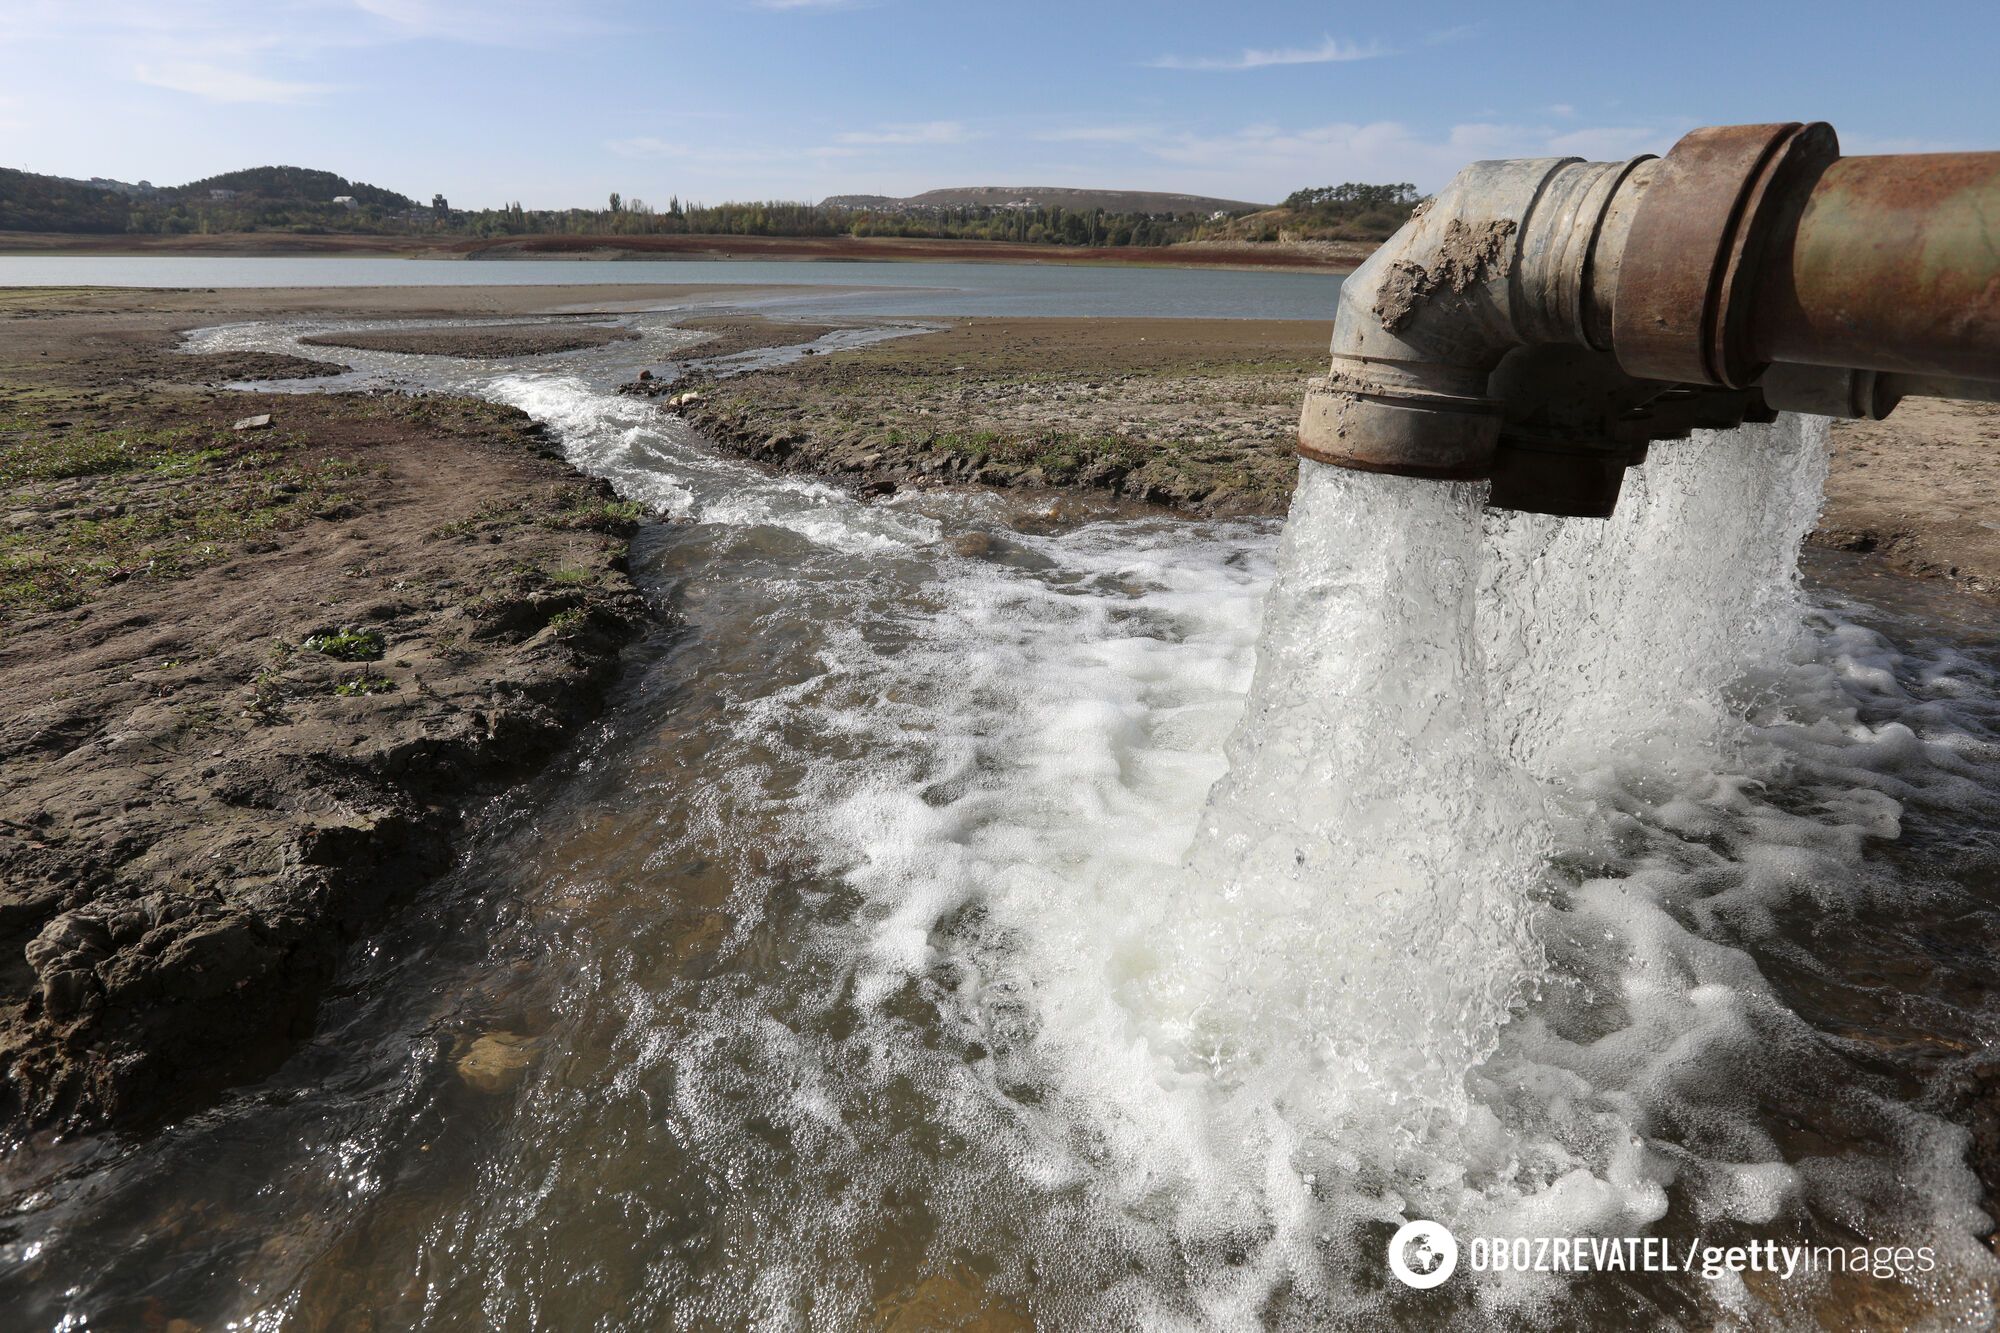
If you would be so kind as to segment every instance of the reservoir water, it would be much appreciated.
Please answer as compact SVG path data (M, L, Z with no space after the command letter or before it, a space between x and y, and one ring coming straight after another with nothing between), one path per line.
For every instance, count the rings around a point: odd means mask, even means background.
M342 351L358 374L487 395L548 421L572 459L662 515L634 547L634 574L668 617L636 650L616 705L552 773L504 798L459 866L349 960L313 1041L275 1075L156 1137L18 1164L0 1255L0 1301L22 1327L635 1328L1877 1327L1990 1325L2000 1280L1968 1155L2000 1008L2000 632L1987 606L1832 559L1797 569L1824 467L1824 424L1796 419L1657 446L1610 524L1484 513L1478 490L1307 468L1289 522L1195 522L973 490L906 493L880 503L738 463L614 384L685 337L640 314L641 341L514 365ZM1397 1286L1382 1259L1390 1233L1417 1217L1475 1236L1591 1236L1930 1249L1932 1267L1910 1275L1470 1274L1431 1294ZM285 349L323 322L212 329L191 345ZM483 1040L528 1053L517 1079L468 1079L461 1066Z
M670 283L798 286L849 289L817 298L808 291L786 301L804 313L1298 319L1331 320L1340 276L1322 273L1231 271L1121 265L655 260L609 261L463 261L354 258L248 258L0 256L0 286L285 287L457 286Z

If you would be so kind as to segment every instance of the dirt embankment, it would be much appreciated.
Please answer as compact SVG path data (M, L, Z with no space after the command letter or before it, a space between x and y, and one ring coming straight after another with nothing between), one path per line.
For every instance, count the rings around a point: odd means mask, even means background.
M693 390L698 399L674 409L735 452L782 468L841 477L866 490L952 483L1099 489L1197 514L1284 513L1296 472L1292 449L1304 379L1323 372L1327 326L1285 321L973 319L949 329L711 382L698 378L648 390L674 396ZM1903 572L1949 578L1973 590L2000 591L2000 406L1912 399L1886 421L1835 423L1833 465L1816 545L1875 553Z
M1812 540L1819 545L1876 554L1905 573L1946 578L1983 592L2000 592L2000 405L1909 398L1882 422L1836 422L1826 507Z
M313 335L299 339L303 345L474 359L498 359L552 354L601 346L618 341L637 339L637 333L629 328L581 323L553 323L486 327L451 327L343 332Z
M301 368L295 358L185 356L170 347L186 316L66 315L0 319L0 1075L0 1128L147 1124L189 1107L223 1083L267 1069L310 1031L316 1002L343 949L386 904L447 867L467 810L556 751L595 710L617 674L620 651L648 615L624 568L637 511L566 465L523 413L474 400L383 395L240 395L199 385ZM236 431L232 423L264 413L270 426Z
M690 317L674 320L675 327L703 334L703 340L687 348L684 360L706 362L766 349L810 343L838 330L855 327L856 323L826 324L786 321L755 315L718 315Z
M731 378L673 384L665 392L699 395L675 410L735 452L787 469L836 476L873 490L952 483L1092 489L1201 514L1282 513L1296 472L1293 448L1301 387L1308 375L1322 373L1328 327L1295 321L1009 319L964 321L949 329Z

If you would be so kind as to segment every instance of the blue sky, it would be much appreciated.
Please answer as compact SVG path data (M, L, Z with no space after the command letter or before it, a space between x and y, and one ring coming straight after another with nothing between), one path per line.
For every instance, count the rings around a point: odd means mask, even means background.
M457 205L598 203L612 189L653 202L913 191L954 184L1060 184L1174 190L1266 201L1311 183L1410 180L1429 190L1472 158L1551 154L1615 157L1663 149L1694 124L1827 118L1851 152L2000 147L2000 1L1922 3L1390 4L1080 0L653 0L0 0L0 166L177 183L237 167L278 162L325 168L424 198L443 190Z

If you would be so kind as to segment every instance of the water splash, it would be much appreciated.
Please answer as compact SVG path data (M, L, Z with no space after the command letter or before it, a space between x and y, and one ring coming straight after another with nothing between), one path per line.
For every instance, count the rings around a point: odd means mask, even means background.
M1956 1161L1959 1132L1850 1082L1833 1114L1880 1157L1823 1171L1762 1128L1765 1098L1828 1106L1829 1059L1812 1030L1778 1000L1753 958L1757 921L1809 882L1823 900L1858 891L1866 839L1896 834L1899 809L1834 759L1802 814L1758 794L1788 781L1801 724L1823 734L1853 701L1832 681L1798 589L1797 551L1818 510L1826 423L1789 418L1657 449L1610 523L1482 513L1480 491L1304 466L1267 604L1246 708L1179 873L1143 868L1114 846L1047 877L1010 870L979 902L996 916L984 969L1031 1018L1017 1024L1012 1082L1044 1086L1025 1122L1046 1180L1086 1178L1111 1217L1156 1219L1158 1253L1126 1234L1127 1252L1180 1273L1151 1287L1145 1319L1229 1325L1327 1301L1352 1312L1380 1262L1369 1226L1422 1215L1505 1235L1640 1234L1664 1225L1673 1206L1713 1224L1795 1225L1864 1191L1877 1196L1871 1226L1938 1242L1978 1291L1977 1189ZM1519 1279L1481 1291L1480 1300L1546 1300L1561 1283ZM1923 1208L1880 1203L1898 1171L1932 1181Z

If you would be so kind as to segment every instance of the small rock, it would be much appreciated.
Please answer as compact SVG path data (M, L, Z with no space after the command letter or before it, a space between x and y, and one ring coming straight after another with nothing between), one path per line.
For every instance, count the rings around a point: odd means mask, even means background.
M651 370L642 369L637 376L638 382L649 382L654 378Z
M94 977L88 972L77 969L50 973L42 981L42 997L45 1010L51 1018L59 1020L73 1016L81 1009L92 988Z
M476 1039L455 1065L459 1077L473 1090L490 1095L497 1095L511 1090L519 1081L532 1059L535 1047L533 1039L519 1034L502 1031L488 1033Z
M993 540L989 533L981 532L969 532L960 535L952 540L951 549L958 555L971 558L981 558L991 555L993 548Z
M232 424L232 430L237 431L261 430L272 427L273 421L272 416L268 413L255 415L238 420Z

